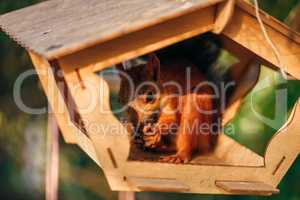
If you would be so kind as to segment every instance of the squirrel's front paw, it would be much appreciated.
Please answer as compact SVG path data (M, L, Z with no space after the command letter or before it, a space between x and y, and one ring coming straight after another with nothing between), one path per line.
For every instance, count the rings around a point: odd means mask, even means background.
M185 163L184 164L188 163L191 159L191 156L188 154L183 154L177 153L176 155L161 157L159 161L161 162L170 163L177 164L181 164Z
M146 124L143 130L143 135L144 147L147 148L153 149L159 147L161 142L161 135L159 131L159 129L155 128L157 127L150 124Z

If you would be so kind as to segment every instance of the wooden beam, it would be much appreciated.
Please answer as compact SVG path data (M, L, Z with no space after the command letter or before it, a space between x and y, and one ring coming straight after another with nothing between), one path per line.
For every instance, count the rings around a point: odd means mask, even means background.
M224 113L222 119L222 124L225 125L233 119L236 115L240 109L240 106L243 100L247 95L255 86L256 85L259 78L261 68L259 63L255 61L250 61L249 59L248 63L249 62L246 66L246 68L238 63L237 66L233 66L236 67L240 66L245 70L239 74L240 78L238 80L235 84L235 89L229 100L228 105L228 107Z
M172 179L163 179L145 178L131 177L127 177L126 179L132 186L137 188L142 191L150 191L169 192L178 192L189 191L189 187L182 183L176 180Z
M196 11L187 15L173 19L141 31L138 31L107 42L97 46L92 47L71 55L63 57L60 61L63 66L72 66L70 70L74 70L75 68L79 68L89 66L93 67L95 71L104 69L104 68L135 57L163 48L176 43L193 37L206 32L212 30L214 26L214 13L215 7L209 7L200 11Z
M269 181L268 184L275 186L279 183L287 172L290 166L294 163L298 156L300 151L300 145L299 140L300 134L299 129L300 131L300 99L295 103L295 104L293 109L287 121L286 122L275 135L272 139L268 145L265 155L265 159L266 167L269 172L271 176L270 180L266 180L263 182Z
M219 4L218 4L217 8L215 24L213 31L214 33L219 34L223 31L226 26L230 21L230 20L232 17L234 12L235 4L236 0L228 0Z
M241 46L241 49L245 48L252 52L261 61L265 61L262 64L266 63L269 67L268 63L279 68L275 55L273 53L262 32L259 24L257 20L253 15L238 7L236 10L231 24L224 29L223 34L228 38ZM276 45L281 55L281 59L283 64L285 68L284 70L291 75L299 80L300 78L300 43L296 42L297 36L294 40L287 36L286 33L289 29L283 29L286 31L280 30L284 28L282 27L276 29L272 26L266 23L266 27L271 39Z
M232 74L234 80L238 80L240 79L240 75L249 67L250 62L254 62L255 61L263 65L270 67L275 70L278 70L278 67L267 60L259 56L250 50L251 49L246 48L226 35L220 35L220 40L221 38L223 48L226 50L239 60L239 63L238 63L232 67L231 72L231 76Z
M300 33L294 30L293 30L287 25L281 22L275 18L271 16L267 13L261 10L260 9L260 14L263 22L269 26L272 29L283 35L288 38L294 42L300 44ZM255 9L254 5L249 2L250 1L242 0L236 0L237 2L237 6L241 9L246 13L256 18Z
M0 16L0 27L24 47L50 60L59 58L108 41L119 37L123 35L146 29L153 26L188 14L195 11L201 12L207 8L215 5L225 0L195 0L189 1L167 0L157 0L153 1L145 0L88 0L64 0L63 3L59 0L46 1L17 11ZM183 28L179 26L177 29Z
M68 108L60 91L58 85L63 83L57 84L53 73L50 69L50 65L49 61L38 55L31 52L29 52L31 58L40 80L48 100L58 124L64 139L68 143L73 144L77 144L97 163L100 167L100 163L96 155L96 153L91 141L85 134L72 123L71 118L69 114Z
M29 52L29 54L36 70L40 80L46 96L54 114L63 135L64 139L67 143L76 144L77 142L76 137L71 130L69 126L69 119L67 106L63 103L63 98L60 94L58 87L56 83L54 75L50 69L50 63L45 59L38 55L31 52Z
M237 193L238 194L257 195L270 196L270 195L279 193L279 190L270 185L260 182L252 182L234 181L216 181L216 186L224 190L233 194Z

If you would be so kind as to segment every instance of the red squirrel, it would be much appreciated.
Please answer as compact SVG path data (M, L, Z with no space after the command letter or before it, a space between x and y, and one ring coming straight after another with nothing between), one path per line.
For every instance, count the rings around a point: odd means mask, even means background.
M128 86L123 78L120 93L123 100L126 99L131 112L130 114L137 129L142 132L142 138L144 147L148 149L153 149L162 152L173 152L174 155L163 157L159 161L178 164L181 163L186 163L191 160L194 153L206 153L213 149L217 138L216 131L212 125L217 122L217 116L218 109L213 100L213 89L207 84L204 76L191 61L184 58L173 59L162 65L159 59L155 54L151 54L148 59L147 63L139 70L135 69L128 73L136 86L135 95L132 99L128 99ZM189 69L190 78L186 75Z

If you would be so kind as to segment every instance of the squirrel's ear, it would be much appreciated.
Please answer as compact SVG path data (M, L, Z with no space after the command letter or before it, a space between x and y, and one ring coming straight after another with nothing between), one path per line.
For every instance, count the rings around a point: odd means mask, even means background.
M158 57L154 54L150 54L149 57L149 59L147 65L147 74L150 75L151 80L158 81L160 81L160 61Z
M120 63L116 65L116 69L120 71L125 71L125 69L123 63Z

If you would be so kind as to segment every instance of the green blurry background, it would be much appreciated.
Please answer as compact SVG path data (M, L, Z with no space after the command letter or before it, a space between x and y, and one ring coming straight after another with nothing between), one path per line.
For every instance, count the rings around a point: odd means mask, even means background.
M18 109L13 100L13 88L14 82L19 75L26 70L31 69L32 66L25 51L1 32L0 35L0 77L0 199L44 199L44 193L45 156L46 148L46 124L47 116L43 115L29 115L22 112ZM82 199L90 200L95 199L104 199L106 200L117 199L117 193L110 191L101 171L78 147L65 144L61 139L59 199L71 200ZM185 199L189 200L194 199L254 199L279 199L300 200L300 159L298 159L285 177L280 186L281 193L272 197L250 197L238 196L234 197L224 196L188 195L153 193L138 193L136 198L145 200L150 199ZM267 12L295 28L299 28L300 5L299 0L260 0L261 5ZM47 102L40 85L36 77L33 77L24 83L22 90L22 97L28 106L37 108L46 106ZM240 133L242 129L251 132L258 130L268 134L272 134L277 130L255 122L256 126L249 127L241 119L247 118L248 104L246 97L240 113L233 121ZM34 4L39 2L39 0L0 0L0 14ZM260 94L260 98L255 98L255 104L260 106L262 113L272 115L273 110L272 99L266 103L262 97L273 95L273 90L269 89ZM290 82L285 84L288 89L289 108L291 108L296 99L300 96L300 86L299 82ZM264 147L257 145L262 143L261 138L247 135L247 137L235 134L235 138L241 142L250 141L247 145L251 148L255 149L259 148L258 153L262 154ZM272 76L273 89L280 82L281 78L265 69L263 74ZM283 122L278 120L278 127Z

